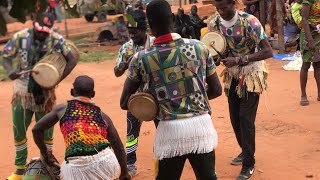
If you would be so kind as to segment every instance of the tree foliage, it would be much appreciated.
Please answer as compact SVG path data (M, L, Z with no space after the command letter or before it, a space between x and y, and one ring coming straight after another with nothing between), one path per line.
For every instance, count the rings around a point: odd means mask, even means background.
M47 8L48 4L47 0L0 0L0 6L7 8L8 8L9 2L11 2L12 6L10 10L9 15L21 22L25 23L27 19L26 17L36 13L37 9L37 3L39 8L38 12L44 12ZM65 6L70 15L74 17L79 17L79 15L77 11L77 7L76 5L72 7L69 4L68 0L63 0L62 2ZM7 26L6 28L7 23L4 18L3 13L2 15L0 11L0 35L4 36L5 35L7 31Z

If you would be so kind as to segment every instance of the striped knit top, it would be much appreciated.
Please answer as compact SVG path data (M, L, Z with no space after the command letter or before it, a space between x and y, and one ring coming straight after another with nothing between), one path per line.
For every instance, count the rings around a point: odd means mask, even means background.
M107 139L107 132L108 124L102 116L102 113L99 107L94 105L89 99L81 98L83 99L74 99L67 102L67 104L64 115L60 118L60 128L64 138L66 149L65 154L65 158L76 156L80 156L93 155L106 148L110 145Z

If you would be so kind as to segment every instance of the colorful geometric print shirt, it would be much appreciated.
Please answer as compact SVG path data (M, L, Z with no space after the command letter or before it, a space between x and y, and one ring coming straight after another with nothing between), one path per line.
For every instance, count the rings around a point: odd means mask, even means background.
M310 5L311 8L309 13L308 22L313 25L317 25L320 24L320 0L303 0L302 4L306 4Z
M144 46L141 46L134 44L133 40L131 39L120 47L118 54L118 57L116 61L116 65L115 68L119 68L120 67L124 64L128 62L129 58L135 54L136 53L142 50L149 48L152 44L155 38L150 36L147 34L146 33L147 37L146 42Z
M56 51L61 53L66 57L71 51L70 47L67 44L65 39L61 35L56 32L54 32L46 39L44 43L40 44L40 42L34 39L34 32L33 27L29 29L25 29L18 32L14 34L12 39L7 42L3 51L3 57L8 59L12 61L14 60L18 61L17 68L18 71L28 70L33 68L34 64L40 60L47 53L52 51ZM28 73L21 76L21 78L28 79L30 74Z
M254 53L256 47L260 42L262 40L266 38L266 35L262 26L259 20L254 16L244 12L238 12L238 19L234 25L228 28L223 26L221 22L220 15L215 16L211 21L208 28L209 31L218 31L223 34L226 39L228 45L227 50L228 56L239 57L237 56L242 56Z
M65 158L70 157L76 156L80 156L93 155L109 146L108 140L106 139L107 135L107 131L108 125L104 118L103 120L101 109L88 101L74 99L67 102L67 105L64 114L60 120L60 128L64 138L66 149L65 154Z
M135 54L129 66L128 76L131 80L148 84L150 93L157 99L159 106L158 119L163 120L171 120L191 117L203 114L211 113L205 86L206 86L206 77L213 75L216 69L213 59L205 45L198 40L182 39L180 35L173 33L156 38L152 47Z

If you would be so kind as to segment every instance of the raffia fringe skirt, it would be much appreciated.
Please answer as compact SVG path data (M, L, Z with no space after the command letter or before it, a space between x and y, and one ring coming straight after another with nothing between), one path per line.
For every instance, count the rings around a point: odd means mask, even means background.
M114 153L110 148L106 148L106 149L102 151L97 154L90 156L85 156L71 157L67 159L68 163L64 160L61 167L61 173L60 175L63 180L113 180L119 177L121 171L120 166L116 157Z
M218 140L217 133L213 125L212 120L209 114L204 114L206 115L202 115L188 118L172 120L164 121L160 121L158 126L156 132L154 143L154 158L158 160L162 160L164 158L169 158L177 156L180 156L192 153L202 154L211 152L216 148Z

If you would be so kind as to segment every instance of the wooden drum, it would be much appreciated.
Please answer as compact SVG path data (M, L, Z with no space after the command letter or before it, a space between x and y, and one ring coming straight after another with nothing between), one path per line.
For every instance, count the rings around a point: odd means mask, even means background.
M208 47L210 54L214 57L218 57L218 55L217 51L222 54L224 54L226 50L227 45L226 40L224 36L218 32L214 31L215 32L209 32L204 35L201 39L202 42Z
M60 172L60 165L56 163L52 166L49 166L42 161L39 157L34 157L36 158L32 158L28 164L26 165L26 169L22 180L36 180L34 179L43 180L57 180L61 178L59 176Z
M130 96L130 97L128 101L128 110L138 119L142 121L149 121L154 120L158 112L158 105L155 98L151 95L152 94L142 92L138 92Z
M46 56L36 64L32 70L31 74L33 78L41 87L46 88L52 88L58 84L61 78L66 65L66 61L63 55L57 52L53 52L53 53Z

